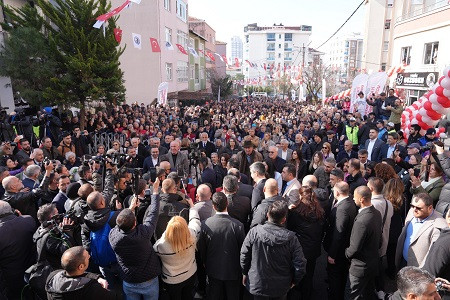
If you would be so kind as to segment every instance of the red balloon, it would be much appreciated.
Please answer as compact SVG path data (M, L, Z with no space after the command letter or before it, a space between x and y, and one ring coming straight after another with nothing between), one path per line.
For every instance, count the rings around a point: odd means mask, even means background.
M422 115L418 114L417 113L416 118L418 121L419 122L423 122L422 117Z
M418 125L424 130L426 130L430 128L431 127L427 124L421 121L418 121Z
M438 96L444 96L443 92L444 90L445 89L441 86L437 86L439 87L436 87L435 92Z
M432 110L432 103L430 101L426 101L423 105L423 107L427 110Z
M432 110L427 110L426 112L429 117L433 120L439 120L441 118L441 114L438 113Z
M429 90L431 91L429 91L422 96L426 97L428 100L429 98L433 93L433 91Z
M438 81L439 85L441 85L441 81L445 78L445 76L441 76L443 77L440 77Z
M443 106L445 108L449 108L450 106L450 101L447 97L443 96L445 97L438 96L437 98L437 102Z
M411 105L417 110L419 109L419 105L415 102Z

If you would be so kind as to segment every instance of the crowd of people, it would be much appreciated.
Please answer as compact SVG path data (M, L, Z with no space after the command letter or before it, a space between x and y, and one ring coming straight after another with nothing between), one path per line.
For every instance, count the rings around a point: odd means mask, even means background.
M337 104L326 106L266 98L253 98L236 101L211 102L203 106L173 107L126 105L87 114L87 124L81 128L78 117L46 108L35 117L19 114L9 116L2 127L0 153L0 299L215 299L313 299L317 259L325 254L328 291L328 299L385 299L390 293L393 299L436 299L449 297L450 229L450 157L431 128L424 133L418 125L413 125L407 140L399 129L402 104L390 89L388 95L370 96L359 95L374 111L365 115L365 109L351 113L348 106ZM105 144L96 144L93 135L103 133L122 137ZM385 280L397 278L397 291L389 290Z

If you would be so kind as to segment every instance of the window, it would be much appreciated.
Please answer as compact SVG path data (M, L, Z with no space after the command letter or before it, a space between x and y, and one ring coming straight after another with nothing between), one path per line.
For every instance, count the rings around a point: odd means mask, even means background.
M180 0L176 0L176 15L177 15L179 19L183 20L185 23L187 20L187 6L184 2Z
M267 33L267 41L275 41L275 33ZM246 36L247 38L247 43L248 41L248 36Z
M275 43L268 43L267 46L267 51L275 51Z
M204 44L199 44L199 45L198 49L202 51L197 51L199 52L198 55L202 57L204 56Z
M177 43L184 47L183 48L187 49L188 38L186 33L180 30L178 30L177 33Z
M281 49L281 44L277 44L279 45L279 49Z
M195 45L194 40L195 39L191 38L189 40L189 47L194 48L195 48Z
M386 71L386 63L382 63L381 66L381 71Z
M281 58L281 53L278 53L278 58Z
M167 63L165 64L166 68L166 80L168 81L172 81L172 65L171 63Z
M275 58L275 54L273 53L268 53L268 60L274 60Z
M286 33L285 36L285 41L292 41L292 33Z
M199 84L200 83L199 74L199 65L197 64L195 64L195 84Z
M390 29L390 25L391 21L390 19L386 20L385 21L385 25L384 26L386 30L389 29Z
M281 39L282 38L280 33L279 35L279 39Z
M169 28L165 27L165 41L168 42L172 43L172 30Z
M425 44L424 55L424 64L436 64L437 62L438 50L439 42L432 42L434 43L429 43Z
M389 41L384 41L383 46L383 51L388 51L389 47Z
M164 0L164 8L168 11L170 11L170 0Z
M189 72L188 63L183 61L178 61L177 64L177 82L187 82L188 80Z
M402 47L401 50L401 63L405 65L410 65L411 57L411 46L407 46L409 47Z

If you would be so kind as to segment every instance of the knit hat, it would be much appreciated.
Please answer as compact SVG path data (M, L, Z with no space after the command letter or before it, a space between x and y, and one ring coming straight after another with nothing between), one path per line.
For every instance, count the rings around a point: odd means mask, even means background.
M75 200L77 197L78 199L78 191L81 186L80 183L76 182L73 182L68 185L66 192L67 197L72 200Z

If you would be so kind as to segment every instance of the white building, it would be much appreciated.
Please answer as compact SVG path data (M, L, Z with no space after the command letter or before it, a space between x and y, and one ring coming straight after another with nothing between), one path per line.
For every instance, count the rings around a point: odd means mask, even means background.
M234 63L236 57L237 58L238 58L241 62L243 58L243 43L241 38L237 36L233 36L231 39L231 45L230 43L231 51L231 62L229 63Z
M352 33L335 37L330 42L329 49L327 52L327 57L326 61L331 70L336 72L338 77L338 81L342 83L346 83L347 79L351 79L361 69L363 50L363 36L359 33Z
M395 86L408 102L413 102L422 96L436 81L441 76L444 68L450 65L450 2L441 0L429 1L421 1L424 3L402 0L404 1L395 1L394 8L394 13L395 17L392 28L392 43L389 49L390 57L389 66L396 66L403 65L404 71L398 74L390 84Z
M274 69L281 68L292 66L301 66L306 63L303 58L308 56L303 54L308 49L309 39L312 32L312 27L307 25L293 26L285 26L281 24L277 25L261 27L255 23L246 25L244 29L245 36L243 60L243 73L247 79L251 79L269 74L270 66L273 65ZM248 64L246 60L255 65L253 67ZM266 71L262 66L266 65Z

